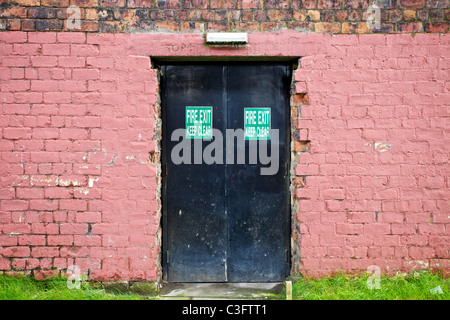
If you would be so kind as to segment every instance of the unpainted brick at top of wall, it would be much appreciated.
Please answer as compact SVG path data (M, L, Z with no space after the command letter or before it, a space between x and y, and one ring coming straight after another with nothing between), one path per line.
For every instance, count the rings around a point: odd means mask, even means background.
M371 4L370 0L250 0L160 0L156 1L140 0L18 0L13 7L10 1L0 0L0 30L20 31L72 31L114 33L131 32L203 32L207 30L230 31L273 31L283 29L294 29L304 32L357 34L366 33L445 33L449 32L450 9L448 0L378 0L377 4L381 11L379 29L370 29L366 22L371 15L368 9ZM68 24L68 18L76 18L79 13L80 24L74 28ZM79 12L67 11L68 6L78 6Z

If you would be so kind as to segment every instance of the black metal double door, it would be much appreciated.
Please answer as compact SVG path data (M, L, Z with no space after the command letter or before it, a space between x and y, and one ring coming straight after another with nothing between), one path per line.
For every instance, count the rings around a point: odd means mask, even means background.
M163 278L171 282L261 282L282 281L288 275L290 251L289 178L289 92L291 77L291 66L286 63L233 63L217 64L193 63L189 64L167 64L161 66L163 133ZM202 138L191 136L186 132L190 120L204 125ZM253 128L253 134L257 129L262 135L251 138L251 123L263 123L260 128ZM269 121L270 133L267 137L267 117ZM211 119L204 116L206 110Z

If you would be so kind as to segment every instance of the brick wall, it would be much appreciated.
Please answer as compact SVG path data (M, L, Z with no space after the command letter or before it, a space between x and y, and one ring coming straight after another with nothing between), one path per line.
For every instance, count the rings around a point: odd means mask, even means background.
M301 267L304 273L319 274L340 270L353 270L364 269L373 264L388 272L426 268L449 270L449 174L449 89L448 72L449 68L448 37L421 35L414 37L407 35L388 36L366 35L362 36L340 36L326 38L329 44L327 53L300 59L300 67L295 74L294 114L299 116L292 121L299 133L295 142L298 160L295 170L296 176L295 205L300 233L297 239L300 247Z
M0 33L1 66L0 71L1 130L0 237L0 270L33 271L39 278L76 264L93 279L154 279L156 275L156 261L159 251L157 233L159 229L157 188L158 154L155 142L155 107L158 84L148 56L130 56L117 41L105 41L100 35L79 33Z
M227 30L268 31L287 29L296 29L305 32L322 32L335 34L384 33L447 33L449 29L450 12L448 0L268 0L84 0L0 0L0 29L15 31L72 31L99 32L138 32L161 31L186 31ZM373 13L367 9L375 3L380 9L380 25L376 28L369 29L366 21ZM80 18L79 29L68 25L68 18ZM78 12L67 7L76 5Z
M310 276L340 270L348 271L365 270L370 265L377 265L385 272L423 268L449 269L449 132L449 35L354 35L304 34L294 31L275 33L250 33L248 48L217 48L204 46L201 34L128 34L0 32L0 257L0 272L31 272L38 278L64 271L69 265L76 265L94 280L157 280L161 273L159 258L160 244L160 167L159 152L160 128L157 72L151 66L151 56L300 56L299 67L294 73L292 102L293 200L293 270Z

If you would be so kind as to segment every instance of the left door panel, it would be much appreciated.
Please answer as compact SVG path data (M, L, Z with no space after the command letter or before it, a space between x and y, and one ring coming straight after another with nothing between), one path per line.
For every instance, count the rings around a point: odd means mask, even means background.
M173 282L227 282L226 268L227 244L227 215L225 195L225 165L216 163L206 166L202 160L204 149L212 140L191 139L185 140L190 149L187 156L182 152L188 149L172 154L173 147L178 146L175 150L180 150L180 143L183 138L176 134L176 129L186 129L186 107L212 107L212 127L224 134L226 129L226 94L225 67L216 65L162 65L163 78L163 132L163 158L164 170L163 189L164 225L171 227L164 231L163 250L163 266L165 280ZM184 163L174 164L178 162L182 156ZM200 160L202 164L195 164Z

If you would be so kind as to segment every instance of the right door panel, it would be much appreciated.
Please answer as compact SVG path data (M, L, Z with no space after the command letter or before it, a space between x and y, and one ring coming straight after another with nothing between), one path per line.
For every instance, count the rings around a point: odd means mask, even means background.
M253 282L283 281L288 273L289 265L288 261L290 232L288 197L288 178L286 169L288 164L288 135L289 107L288 98L290 78L288 66L275 64L251 64L249 65L232 65L228 67L227 87L228 115L227 128L234 130L245 127L244 120L244 111L253 108L270 108L270 140L234 140L234 164L226 166L226 177L228 215L229 243L227 256L228 280L232 282L242 281ZM245 164L238 164L238 154L245 151L246 155ZM251 143L258 142L256 155ZM251 164L251 156L259 158L255 164ZM261 149L263 143L267 143L267 152ZM266 174L263 174L262 168L266 168ZM264 159L266 153L271 157ZM274 133L278 130L278 136Z

